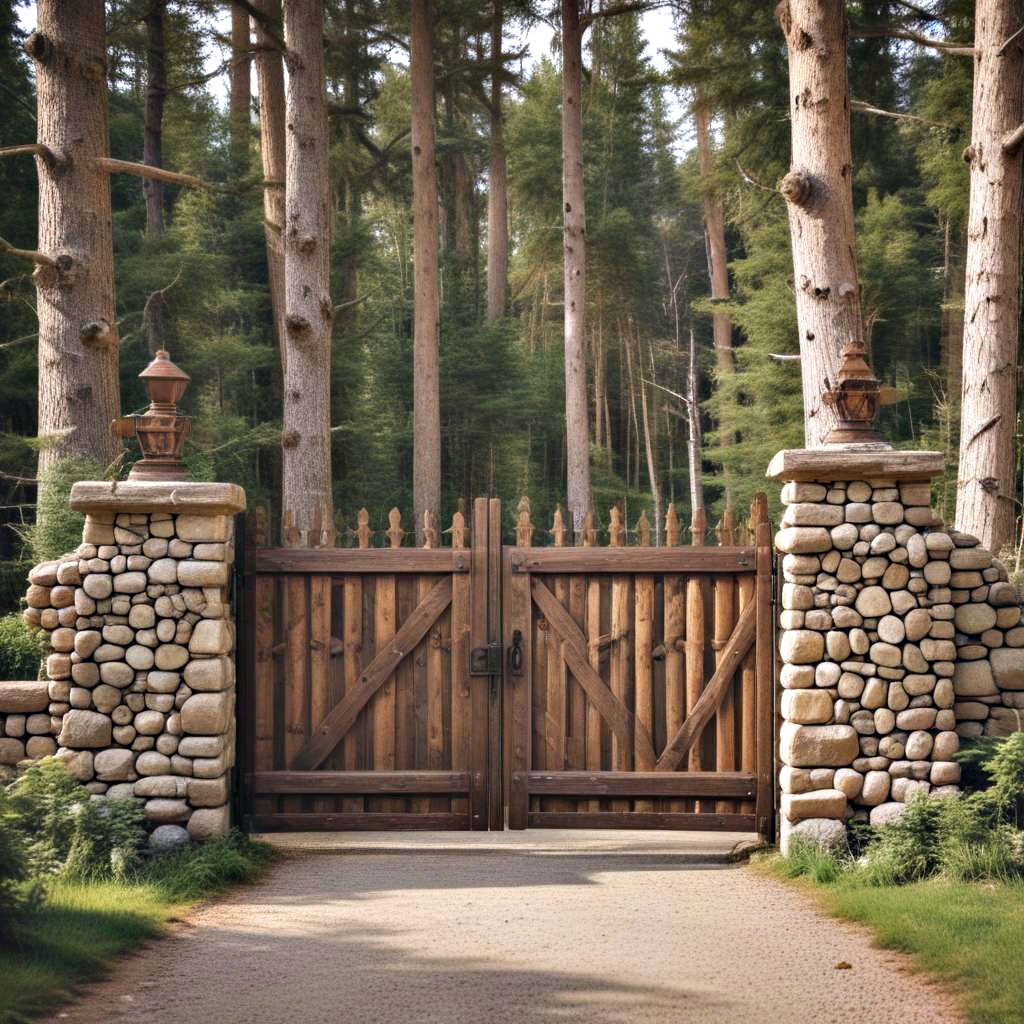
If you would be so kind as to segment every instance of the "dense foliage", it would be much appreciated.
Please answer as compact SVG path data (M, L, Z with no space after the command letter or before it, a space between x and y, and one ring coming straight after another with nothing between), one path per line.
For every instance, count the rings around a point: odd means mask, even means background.
M633 14L597 19L587 36L584 119L588 231L588 306L595 499L603 523L610 503L621 502L630 525L657 491L689 518L684 409L689 331L695 333L704 434L704 471L713 522L722 508L728 479L737 508L746 508L772 453L801 439L799 369L787 360L797 347L785 205L774 187L788 160L787 73L782 35L768 5L752 0L712 4L677 3L674 38L644 38L650 21ZM537 53L553 32L549 4L506 3L506 52L530 38L534 60L507 60L505 98L512 248L509 315L494 324L484 322L488 118L481 96L489 85L488 12L463 0L440 0L436 60L442 213L441 391L444 518L462 497L492 493L504 497L510 526L517 496L528 491L541 524L564 497L560 91L558 56ZM969 5L943 0L921 9L862 0L851 4L850 76L855 100L912 119L853 113L858 252L872 360L901 396L883 415L883 429L899 445L941 447L955 460L967 181L960 153L970 124L971 61L878 35L862 37L856 27L909 19L916 30L955 39L970 39ZM372 0L328 0L327 55L333 204L333 470L340 543L348 542L358 507L366 505L377 530L390 506L411 507L412 293L407 17L403 6ZM197 478L237 481L277 515L281 375L270 311L259 188L214 191L165 186L165 231L146 233L142 187L137 177L112 177L122 388L126 412L144 405L137 375L153 342L153 302L161 307L159 339L194 380L184 404L195 419L188 460ZM239 186L260 177L256 122L243 142L247 165L234 163L221 74L231 61L211 4L174 0L168 5L168 101L162 131L166 167ZM25 527L34 518L35 379L33 289L22 264L0 254L0 383L3 517ZM147 47L140 0L120 0L109 5L111 154L121 159L141 159ZM0 147L33 139L33 85L12 0L0 2ZM736 374L715 370L701 200L710 191L724 204ZM0 161L6 199L0 212L0 237L27 247L34 245L35 176L22 157ZM28 531L2 530L0 556L56 554L73 530ZM715 166L702 177L692 141L692 107L698 95L711 112ZM470 210L469 242L456 238L456 209ZM948 512L955 491L945 481L936 497ZM655 54L670 48L668 74ZM125 472L123 467L91 467L91 473Z
M933 877L959 882L986 880L1007 881L1024 877L1024 733L1016 732L1006 739L982 741L957 755L970 769L964 776L965 787L973 790L962 796L940 797L916 796L896 822L872 830L860 825L852 831L850 850L825 851L816 844L798 841L781 868L788 877L808 876L818 883L828 884L843 878L874 886L905 885Z

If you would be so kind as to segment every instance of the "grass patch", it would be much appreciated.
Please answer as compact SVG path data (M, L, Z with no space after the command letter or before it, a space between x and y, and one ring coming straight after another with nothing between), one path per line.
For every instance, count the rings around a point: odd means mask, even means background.
M158 935L185 909L232 884L254 880L274 857L272 849L235 833L179 853L152 859L125 880L59 879L48 883L45 900L18 920L0 951L0 1024L16 1024L51 1010L73 995L77 986L105 975L113 958Z
M940 877L905 885L879 885L845 869L842 860L820 851L798 847L790 857L768 856L754 865L784 880L797 882L829 914L867 925L881 947L909 954L916 965L959 996L967 1018L975 1024L1024 1024L1024 976L1014 952L1024 948L1024 883L1017 881L954 882Z

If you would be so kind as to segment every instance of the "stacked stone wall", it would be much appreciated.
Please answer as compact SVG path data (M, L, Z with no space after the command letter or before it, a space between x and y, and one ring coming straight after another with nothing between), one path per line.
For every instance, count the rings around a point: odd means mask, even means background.
M229 827L229 776L234 754L234 632L230 603L230 585L234 558L233 519L227 514L93 511L87 515L82 543L74 553L36 567L30 572L25 617L30 626L45 631L50 651L45 660L46 682L0 682L0 764L55 754L92 793L108 797L143 798L146 818L153 825L179 825L195 839L222 833Z
M1024 707L1024 628L1017 594L1003 566L971 536L945 529L931 509L929 482L870 479L787 483L783 490L785 513L775 543L783 556L779 606L781 669L780 789L783 846L794 833L828 839L849 818L880 823L891 820L916 793L956 793L960 768L953 759L962 736L1000 735L1020 727L1018 708Z

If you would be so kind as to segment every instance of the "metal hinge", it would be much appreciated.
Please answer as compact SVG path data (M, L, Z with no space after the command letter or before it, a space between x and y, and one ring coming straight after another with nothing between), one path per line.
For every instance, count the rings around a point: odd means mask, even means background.
M485 647L472 648L470 663L470 674L484 676L499 675L502 671L503 663L502 644L495 642L491 642Z

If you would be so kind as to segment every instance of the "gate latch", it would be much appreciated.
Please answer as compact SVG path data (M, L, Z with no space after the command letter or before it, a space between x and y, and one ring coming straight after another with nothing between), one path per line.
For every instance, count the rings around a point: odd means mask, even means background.
M501 675L503 660L502 653L502 645L497 642L491 642L485 647L472 648L470 660L470 674L484 676Z

